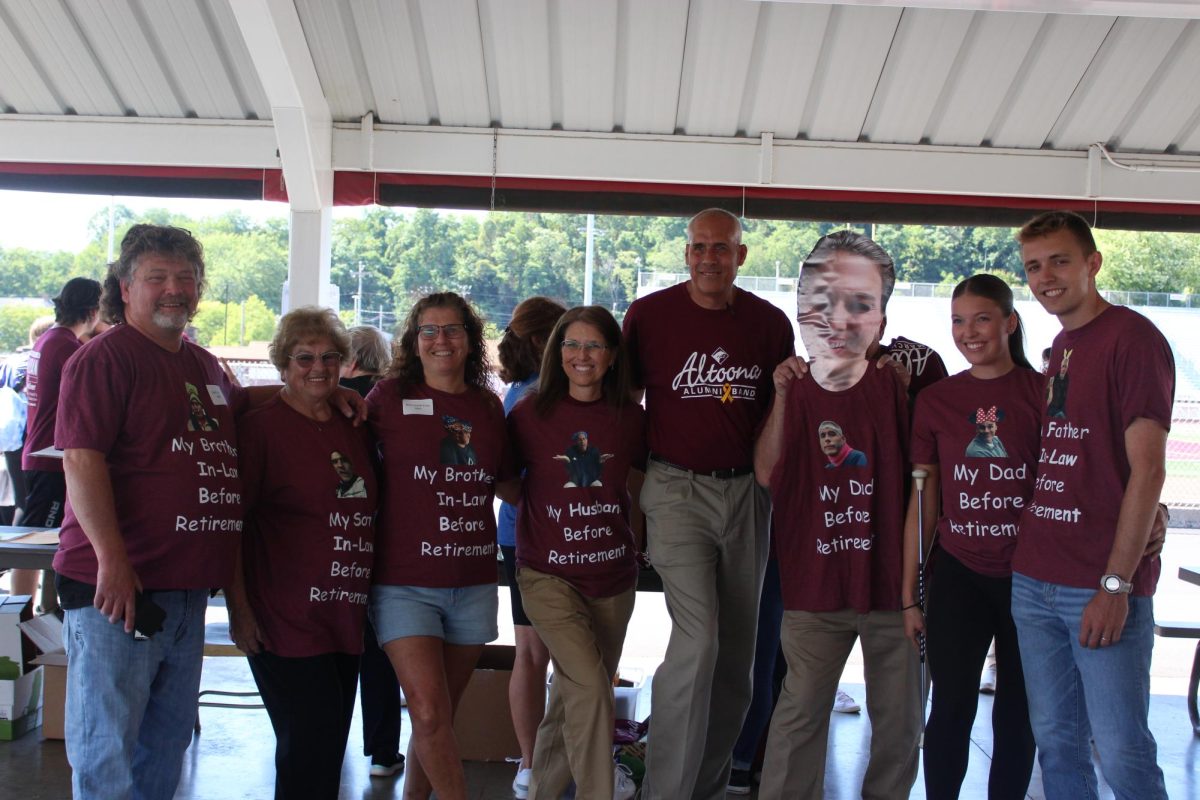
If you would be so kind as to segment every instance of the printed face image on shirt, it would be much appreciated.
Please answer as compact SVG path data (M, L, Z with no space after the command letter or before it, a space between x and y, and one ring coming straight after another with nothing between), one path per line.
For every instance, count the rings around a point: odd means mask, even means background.
M1069 363L1074 350L1064 350L1061 363L1057 372L1048 380L1047 389L1047 416L1054 418L1065 418L1068 387L1068 377Z
M216 431L219 427L219 423L213 416L209 414L203 402L196 386L190 383L185 383L185 388L188 398L188 406L189 410L187 426L188 431Z
M564 462L567 480L563 488L585 488L591 486L604 486L601 480L604 463L613 457L612 454L603 454L592 444L586 431L577 431L572 436L571 442L563 455L557 455L552 458Z
M356 473L352 462L348 456L339 451L332 451L330 455L331 464L338 479L338 484L334 494L338 499L346 498L364 498L368 497L364 479Z
M827 460L826 469L838 468L844 466L867 466L868 460L865 453L850 446L847 442L846 437L841 426L833 421L824 421L818 427L818 439L820 448Z
M1004 412L995 406L987 408L979 408L971 415L970 420L975 425L975 434L965 448L965 457L972 458L1007 458L1007 452L998 435L998 422L1004 418Z
M472 426L469 421L447 415L442 416L443 427L447 432L440 444L440 463L447 465L473 465L477 463L477 455L471 442Z

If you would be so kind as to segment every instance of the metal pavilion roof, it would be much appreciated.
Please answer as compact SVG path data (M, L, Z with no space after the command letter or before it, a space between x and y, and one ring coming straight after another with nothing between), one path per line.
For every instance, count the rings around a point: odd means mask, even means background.
M311 211L337 201L425 199L484 205L494 201L494 180L513 197L576 197L567 206L608 194L649 194L670 209L669 198L688 195L765 203L842 203L878 208L927 199L930 206L988 208L1067 202L1166 217L1200 215L1200 82L1200 4L1189 0L857 0L832 3L749 0L0 0L0 163L0 185L79 187L77 165L89 165L90 186L130 173L168 181L204 175L271 183L281 169L293 210ZM618 199L606 207L637 209L638 204Z

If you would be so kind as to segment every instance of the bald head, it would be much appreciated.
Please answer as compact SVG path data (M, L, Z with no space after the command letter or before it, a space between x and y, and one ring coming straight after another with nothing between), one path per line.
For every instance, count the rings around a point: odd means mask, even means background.
M701 211L689 219L686 230L688 244L692 243L694 232L698 225L703 222L713 221L728 226L732 229L732 237L735 242L740 243L742 232L742 228L740 220L737 216L726 210L714 207Z

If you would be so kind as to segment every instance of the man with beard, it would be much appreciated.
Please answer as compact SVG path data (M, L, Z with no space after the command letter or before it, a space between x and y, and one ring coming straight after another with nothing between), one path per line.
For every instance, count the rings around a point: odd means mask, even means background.
M243 518L233 413L247 397L229 381L215 357L182 337L203 292L205 267L201 245L186 231L174 227L135 224L122 241L120 258L110 265L101 301L105 317L122 323L68 359L63 372L54 443L65 451L66 509L55 559L67 654L66 741L75 798L172 798L194 723L203 651L205 606L210 589L226 586L231 577ZM190 430L193 399L213 430Z

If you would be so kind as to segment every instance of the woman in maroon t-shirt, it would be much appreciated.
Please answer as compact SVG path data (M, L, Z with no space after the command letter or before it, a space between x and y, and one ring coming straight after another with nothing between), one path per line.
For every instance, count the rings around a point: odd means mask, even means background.
M578 800L632 797L634 786L625 774L614 774L612 760L613 702L612 685L634 603L640 545L630 522L632 501L640 489L647 455L643 409L631 400L629 362L623 347L620 327L604 307L588 306L568 310L555 326L543 355L538 392L522 400L510 414L509 425L519 464L525 471L520 490L517 529L518 581L526 613L551 654L555 669L548 709L537 731L529 798L559 798L573 775Z
M404 796L426 798L432 790L444 800L464 800L466 792L465 778L452 725L455 709L485 644L497 638L496 532L493 502L495 482L513 476L501 401L489 388L489 369L482 322L468 303L455 293L438 293L422 298L413 307L401 332L393 376L378 382L367 397L369 425L377 440L382 466L383 497L370 614L379 642L392 664L407 699L412 726Z
M275 798L336 798L355 698L374 551L374 521L378 495L368 436L329 404L351 342L344 327L332 310L304 307L283 316L269 352L285 383L277 396L238 420L239 469L243 477L245 529L239 563L228 597L232 639L245 652L277 737ZM238 500L201 489L202 502L220 505Z
M990 800L1025 797L1035 755L1015 626L1010 612L1012 559L1021 512L1033 493L1039 447L1043 377L1032 369L1025 356L1022 328L1009 286L993 275L979 274L960 282L952 294L952 332L957 348L971 365L968 370L934 384L917 397L911 442L913 466L927 471L925 498L926 545L936 539L926 616L917 602L917 528L915 487L906 524L904 602L906 633L916 646L918 633L926 632L933 691L931 712L924 740L924 775L927 798L957 798L967 767L971 732L978 700L979 677L992 638L996 640L997 678L992 720L994 749L989 782Z

